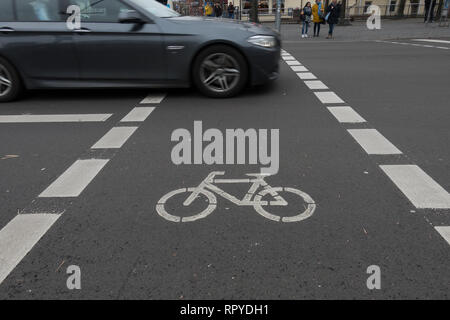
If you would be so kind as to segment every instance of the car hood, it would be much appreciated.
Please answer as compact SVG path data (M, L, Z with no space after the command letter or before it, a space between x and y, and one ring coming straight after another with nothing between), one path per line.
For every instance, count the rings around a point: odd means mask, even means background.
M255 23L238 21L230 19L216 18L203 17L187 16L178 16L180 17L175 17L167 18L172 22L178 24L184 24L192 26L197 26L201 28L207 28L207 30L216 29L232 29L245 31L250 33L267 35L271 35L278 36L278 34L273 30L260 24Z

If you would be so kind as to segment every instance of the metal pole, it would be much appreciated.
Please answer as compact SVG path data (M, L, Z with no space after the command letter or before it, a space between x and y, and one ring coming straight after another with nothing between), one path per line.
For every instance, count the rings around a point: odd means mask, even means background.
M276 17L276 29L280 34L281 30L281 0L277 0Z

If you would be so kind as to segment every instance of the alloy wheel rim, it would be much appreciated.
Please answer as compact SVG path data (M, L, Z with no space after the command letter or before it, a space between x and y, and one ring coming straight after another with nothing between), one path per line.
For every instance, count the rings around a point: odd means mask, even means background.
M239 65L233 57L224 53L214 53L205 58L202 63L200 69L200 79L205 86L212 91L217 92L226 92L231 90L238 84L240 77L240 70Z
M0 96L4 96L8 94L11 90L12 86L12 80L10 72L2 65L0 65Z

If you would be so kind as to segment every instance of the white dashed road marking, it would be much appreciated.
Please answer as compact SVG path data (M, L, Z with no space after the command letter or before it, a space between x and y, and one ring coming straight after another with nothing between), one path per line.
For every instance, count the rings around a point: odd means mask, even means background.
M292 61L297 60L292 56L288 55L285 55L281 57L286 61Z
M450 194L431 178L416 165L404 165L392 166L386 165L380 166L383 170L412 203L418 208L446 209L450 208ZM403 153L391 143L375 129L351 129L347 130L368 154L385 155L395 155ZM330 106L328 109L340 123L350 123L367 122L349 106ZM322 103L345 103L333 92L315 91L314 93ZM319 90L323 88L320 81L306 81L304 80L317 79L311 72L295 73L312 90ZM450 244L448 227L436 227L436 229ZM404 45L415 45L410 43L405 43L376 40L376 42L383 42ZM434 48L450 49L450 47L436 47ZM425 46L421 45L414 44L417 46Z
M450 246L450 226L436 226L435 229L447 242Z
M4 280L47 231L54 223L58 219L60 215L54 214L19 214L8 223L4 228L0 230L0 284Z
M291 69L295 72L306 72L309 70L306 67L302 66L291 66Z
M146 120L147 118L155 108L156 107L137 107L133 109L120 121L123 122L142 122Z
M5 226L0 232L0 284L48 230L61 214L38 213L26 214L18 215ZM109 161L111 159L89 159L76 161L37 197L43 198L53 198L78 197ZM3 121L42 122L94 121L105 121L113 114L102 114L100 115L59 115L33 116L29 115L13 116L3 116ZM116 127L112 129L91 148L120 148L139 127ZM139 107L132 109L120 122L142 122L150 115L155 107ZM166 93L156 95L152 94L146 97L140 104L158 104L165 98ZM45 209L39 212L46 212Z
M349 129L348 131L352 136L368 154L380 155L399 154L403 153L397 148L388 140L380 133L375 129Z
M49 114L47 115L4 115L0 116L0 123L47 123L70 122L103 122L113 115L111 114Z
M117 149L122 147L123 145L139 127L114 127L107 133L96 143L90 149L104 149L115 148Z
M305 85L307 85L309 89L316 90L324 89L328 89L328 88L322 81L318 80L314 80L312 81L304 81Z
M45 190L38 197L78 197L81 193L89 184L106 164L110 160L104 159L90 159L86 160L78 160L60 176Z
M344 103L344 101L338 96L334 92L330 91L325 91L327 92L314 92L314 93L319 100L324 104L340 103Z
M140 102L142 104L157 104L161 103L161 101L165 98L166 94L167 93L162 93L160 94L151 94L149 95Z
M366 122L364 118L363 118L355 111L351 107L347 106L341 106L343 107L338 106L340 107L328 107L328 109L333 115L340 123L361 123Z
M296 61L285 61L289 66L300 65L301 65L301 63L295 60Z
M317 79L316 76L309 72L306 72L302 73L297 73L297 75L300 79L304 80Z
M380 165L380 167L400 190L411 202L416 208L439 209L450 209L450 194L445 190L419 167L415 165Z

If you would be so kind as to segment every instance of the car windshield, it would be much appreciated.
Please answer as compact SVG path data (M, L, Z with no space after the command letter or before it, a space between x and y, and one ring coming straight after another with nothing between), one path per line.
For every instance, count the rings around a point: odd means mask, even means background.
M156 1L152 0L129 0L132 2L136 4L144 9L156 17L165 18L180 16L180 14L164 5Z

